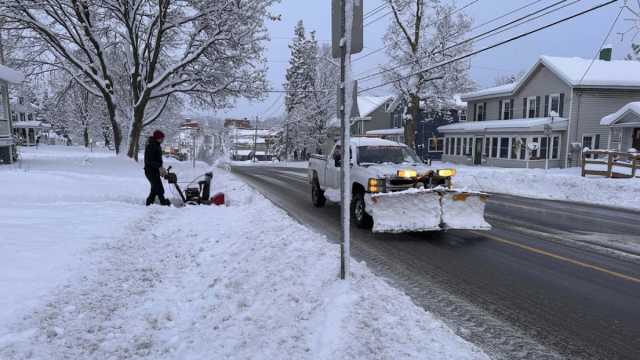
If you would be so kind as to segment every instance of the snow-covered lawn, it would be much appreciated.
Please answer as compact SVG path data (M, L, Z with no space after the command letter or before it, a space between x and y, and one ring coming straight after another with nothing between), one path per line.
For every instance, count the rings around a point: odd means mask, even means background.
M447 326L417 306L405 295L371 273L364 264L353 263L353 281L349 286L337 280L339 247L288 217L284 212L224 170L214 169L214 191L225 191L230 204L226 207L150 208L142 206L148 188L139 164L104 153L89 153L79 148L47 147L25 150L21 165L0 167L1 226L0 259L0 359L438 359L486 359L484 353L455 335ZM185 179L205 170L203 163L197 169L175 162L178 174Z
M439 168L453 167L458 171L454 181L455 186L474 190L515 195L534 198L580 202L640 210L640 178L630 179L610 179L595 176L581 177L581 170L577 168L542 170L544 169L520 169L489 167L476 167L438 162L434 162L433 166Z

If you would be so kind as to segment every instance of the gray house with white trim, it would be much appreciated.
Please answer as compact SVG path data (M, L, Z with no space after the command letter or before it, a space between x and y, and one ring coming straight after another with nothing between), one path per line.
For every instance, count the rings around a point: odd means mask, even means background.
M468 122L439 127L439 131L445 134L445 147L444 160L462 164L510 167L522 167L543 168L547 161L550 167L566 167L578 165L580 150L585 147L593 149L607 148L609 140L609 128L600 124L602 117L615 112L628 103L640 100L640 61L610 61L605 58L594 61L589 59L542 56L519 82L464 94L461 99L468 103Z

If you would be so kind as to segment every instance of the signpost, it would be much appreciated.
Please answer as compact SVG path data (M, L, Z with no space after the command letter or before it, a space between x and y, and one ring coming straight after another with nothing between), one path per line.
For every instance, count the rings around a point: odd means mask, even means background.
M338 92L338 117L341 123L342 164L340 173L341 183L341 263L340 278L348 281L349 275L350 241L350 206L351 190L349 186L350 172L350 121L347 117L347 110L351 116L351 109L346 109L345 99L348 87L353 91L355 85L351 83L350 72L346 70L350 63L350 56L363 50L363 0L332 0L332 53L334 58L340 58L340 86ZM353 17L347 20L347 13L351 13Z
M552 144L549 142L551 141L552 129L551 125L547 124L545 125L544 126L544 133L547 139L547 143L545 157L545 170L548 170L549 166L549 154L552 150Z

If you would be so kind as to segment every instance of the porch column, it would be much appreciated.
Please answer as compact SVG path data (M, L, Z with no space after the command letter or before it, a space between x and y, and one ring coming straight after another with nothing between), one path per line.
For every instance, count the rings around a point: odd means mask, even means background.
M608 128L608 140L607 149L609 150L611 149L612 137L612 128L610 125Z

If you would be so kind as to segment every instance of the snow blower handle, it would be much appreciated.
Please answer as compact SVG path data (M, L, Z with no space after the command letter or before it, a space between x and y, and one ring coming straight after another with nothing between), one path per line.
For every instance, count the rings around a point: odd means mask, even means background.
M177 184L178 181L177 176L175 173L171 172L172 166L169 166L166 171L166 175L164 177L170 185L171 184Z

